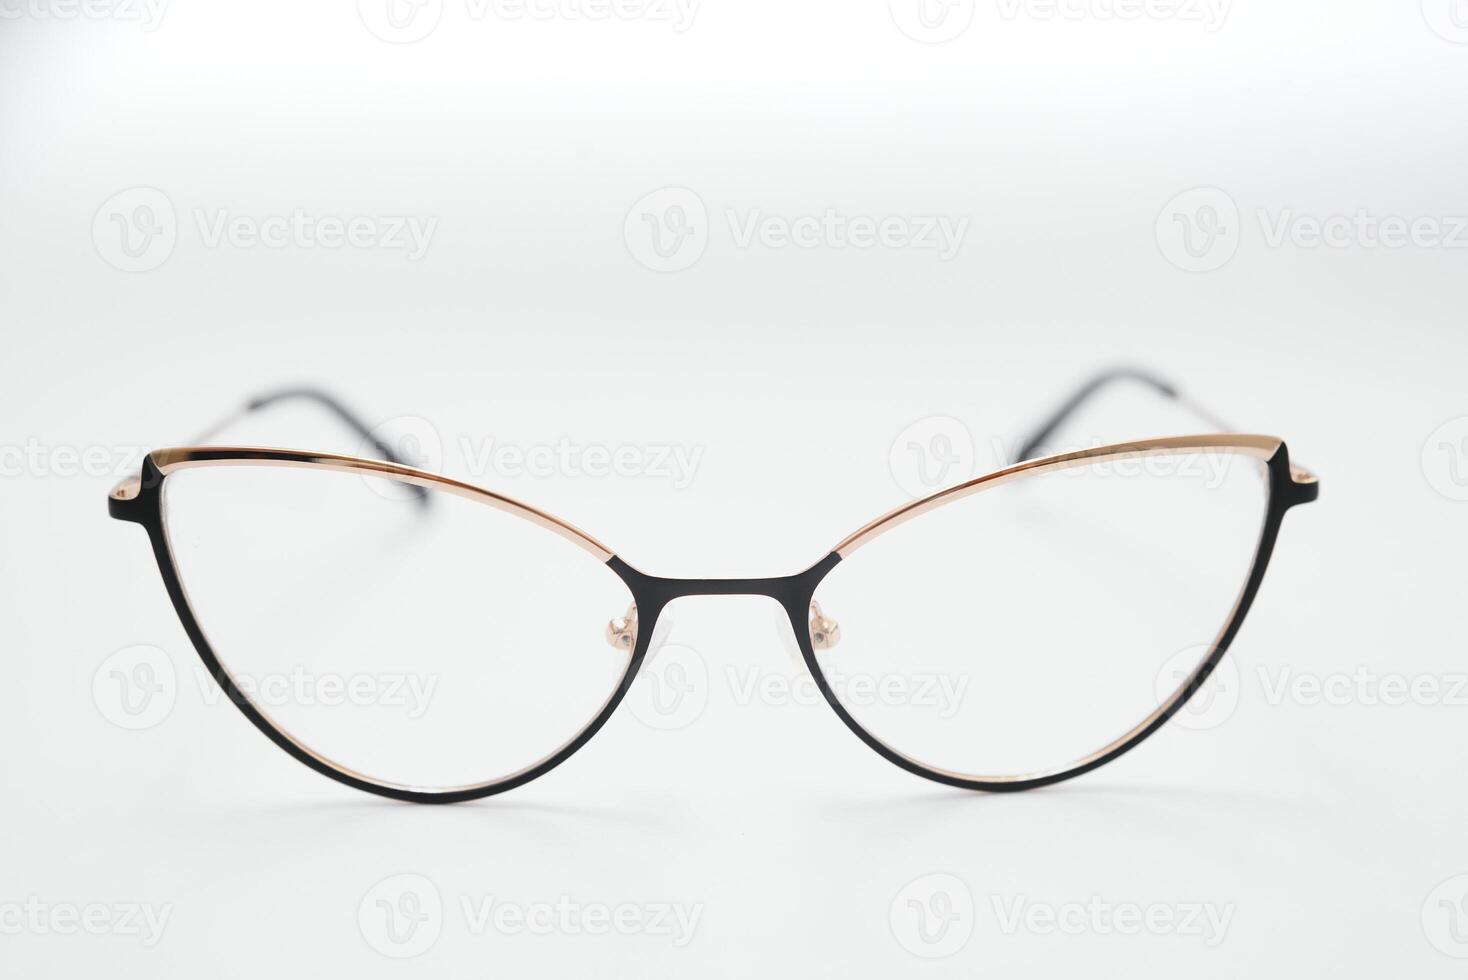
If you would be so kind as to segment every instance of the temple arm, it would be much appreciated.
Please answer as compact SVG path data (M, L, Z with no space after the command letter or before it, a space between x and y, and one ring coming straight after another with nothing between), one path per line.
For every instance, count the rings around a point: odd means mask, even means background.
M1046 441L1102 389L1120 382L1129 382L1142 384L1162 396L1186 407L1211 427L1221 431L1232 431L1232 427L1208 411L1181 396L1177 388L1159 377L1141 369L1122 367L1103 372L1088 380L1052 413L1021 445L1012 462L1022 462L1039 456Z
M1145 370L1128 367L1120 367L1100 373L1086 382L1065 401L1021 444L1012 462L1023 462L1041 455L1044 443L1102 389L1117 383L1133 383L1140 384L1189 410L1215 430L1227 432L1236 430L1210 411L1182 395L1174 385ZM1314 482L1315 478L1306 467L1295 464L1291 468L1297 482Z
M249 414L287 400L304 400L324 408L362 439L379 459L405 466L412 465L373 432L363 419L330 394L322 390L308 387L296 387L277 390L248 400L243 407L211 426L192 440L193 445L207 444L222 431ZM411 484L404 484L421 507L428 505L430 498L425 488ZM129 480L136 480L136 475Z

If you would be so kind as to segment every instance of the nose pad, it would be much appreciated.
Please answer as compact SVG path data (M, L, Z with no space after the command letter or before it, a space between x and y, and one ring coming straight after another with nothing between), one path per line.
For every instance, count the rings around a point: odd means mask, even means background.
M638 617L636 605L632 603L628 607L624 615L610 620L607 624L605 634L607 642L615 649L630 653L636 646L638 626Z
M826 616L818 603L812 602L809 608L809 616L806 625L812 648L818 651L833 649L840 641L840 624L834 619ZM794 637L790 631L791 622L783 607L771 606L773 623L783 646L792 663L804 667L804 659Z
M771 619L771 625L777 636L780 644L791 664L799 672L806 670L804 659L791 623L790 617L783 606L776 603L767 603Z
M818 602L812 601L809 608L810 616L808 625L812 647L817 650L827 650L832 649L840 643L840 624L835 620L824 615L823 611Z
M608 644L617 650L630 654L637 644L640 625L638 612L635 602L630 604L623 616L615 617L608 622L605 631L605 638ZM651 657L666 640L672 626L673 618L669 607L664 607L657 616L655 627L648 645L647 655Z

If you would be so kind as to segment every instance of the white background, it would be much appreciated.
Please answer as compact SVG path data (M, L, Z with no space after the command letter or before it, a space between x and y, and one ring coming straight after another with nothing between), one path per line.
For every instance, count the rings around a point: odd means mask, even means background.
M1462 679L1468 396L1462 376L1467 248L1443 242L1468 213L1468 11L1445 0L1306 3L1150 4L1139 17L1107 0L1068 6L960 1L927 33L904 3L701 2L681 25L635 3L597 20L567 0L536 16L442 0L395 35L373 3L131 6L5 0L0 27L1 572L7 676L0 686L0 972L7 976L402 975L382 947L437 975L816 976L973 974L1455 976L1468 952L1464 771L1463 694L1379 704L1380 684L1350 682L1336 704L1270 694L1260 677ZM1233 651L1235 705L1208 725L1171 725L1131 755L1074 783L1024 795L978 796L917 780L871 753L821 704L739 703L729 671L798 676L771 603L750 597L680 601L669 637L707 670L700 711L669 732L624 711L562 768L508 795L446 809L407 806L356 793L295 764L202 683L139 529L107 521L103 497L136 448L179 443L259 389L297 380L329 385L377 421L424 418L443 441L442 469L526 499L584 527L643 570L666 575L775 575L802 569L853 528L905 498L912 475L890 451L910 425L973 440L953 477L984 470L1069 386L1100 365L1151 365L1246 430L1279 434L1322 478L1321 502L1290 514L1263 591ZM462 445L680 446L702 452L694 479L474 472ZM461 903L557 903L586 907L673 903L700 914L689 943L661 933L476 930ZM737 236L752 214L789 220L830 210L849 218L967 221L958 254L894 245L785 247ZM209 236L220 216L254 221L298 211L311 218L436 221L425 252L289 238L276 248ZM178 690L167 716L140 732L116 726L92 679L116 652L142 643L162 650ZM1188 431L1194 422L1121 388L1075 432L1077 443ZM282 408L231 432L231 440L352 451L352 440L307 411ZM696 237L661 273L636 204L661 188L681 188ZM400 898L398 874L423 876L443 906L406 947L372 927L376 897ZM1182 917L1195 906L1230 916L1222 935L1163 926L1119 935L1105 910L1129 906ZM1336 245L1311 244L1309 224L1363 211L1373 219L1428 219L1394 248L1351 226ZM131 903L169 917L156 943L115 921L65 935L66 910ZM952 917L934 944L911 928L909 898ZM165 231L123 253L114 215L139 220ZM1016 902L1040 915L1007 924Z

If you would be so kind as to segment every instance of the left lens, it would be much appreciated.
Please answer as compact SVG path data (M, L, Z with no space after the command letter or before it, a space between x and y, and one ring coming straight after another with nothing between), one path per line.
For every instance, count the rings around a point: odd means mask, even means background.
M279 729L311 753L371 781L434 791L493 783L534 766L575 738L601 712L625 675L632 651L608 642L608 622L626 614L633 598L624 583L597 556L517 512L432 489L426 504L354 473L268 465L186 468L169 475L163 484L167 538L191 607L220 662L256 707Z

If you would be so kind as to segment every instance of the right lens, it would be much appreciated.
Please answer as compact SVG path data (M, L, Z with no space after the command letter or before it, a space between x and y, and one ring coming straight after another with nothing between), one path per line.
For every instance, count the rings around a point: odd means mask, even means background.
M270 464L187 467L170 474L163 485L167 537L188 601L215 654L238 685L274 725L317 756L372 781L432 792L498 781L544 761L573 739L600 713L625 675L632 650L609 642L608 623L627 614L633 598L625 585L596 555L519 513L433 489L425 502L402 492L403 487L345 472Z
M812 635L820 669L842 706L860 726L893 750L926 767L973 779L1016 779L1068 769L1124 737L1184 687L1227 623L1251 570L1268 504L1264 461L1242 452L1212 451L1097 460L1056 471L1025 475L944 504L867 540L831 571L814 596L822 619L840 628L834 643Z

